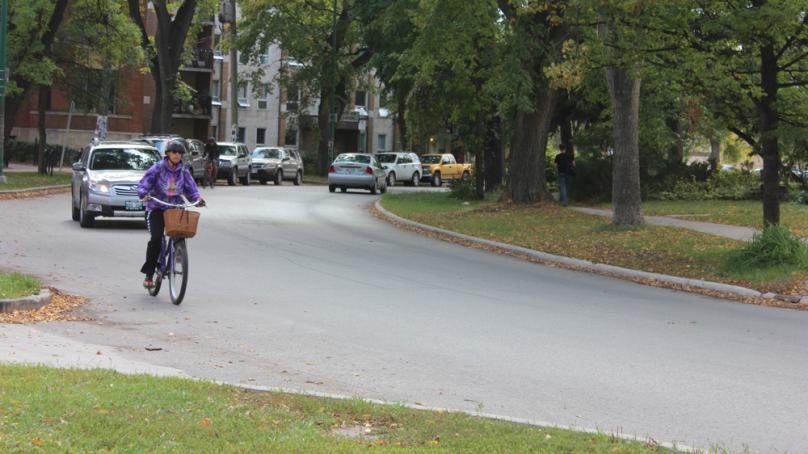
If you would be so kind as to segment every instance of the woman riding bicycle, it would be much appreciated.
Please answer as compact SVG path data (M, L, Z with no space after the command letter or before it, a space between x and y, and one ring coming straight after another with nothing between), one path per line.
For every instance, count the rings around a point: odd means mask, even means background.
M154 164L145 174L139 184L137 190L139 197L145 201L146 212L145 217L150 236L146 252L146 260L140 271L145 274L144 287L149 288L153 286L153 279L161 249L164 229L164 221L163 214L165 207L147 198L153 197L171 203L183 203L181 195L192 201L200 201L199 206L204 206L205 202L200 195L196 184L191 174L182 162L182 156L185 151L185 147L180 141L172 140L166 146L165 151L166 157L161 161Z

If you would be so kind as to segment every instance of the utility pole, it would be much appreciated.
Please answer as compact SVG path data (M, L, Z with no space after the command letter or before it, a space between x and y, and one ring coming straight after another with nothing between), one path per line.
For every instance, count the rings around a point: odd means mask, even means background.
M8 77L6 66L6 38L7 28L8 6L8 0L0 0L2 3L0 6L0 184L6 183L6 177L4 174L5 158L4 154L5 150L5 145L4 141L5 133L4 129L5 115L5 94Z
M335 149L335 133L337 117L335 110L336 106L335 101L335 94L337 75L337 38L336 34L337 4L337 0L333 0L332 29L332 72L329 121L329 162L334 161Z

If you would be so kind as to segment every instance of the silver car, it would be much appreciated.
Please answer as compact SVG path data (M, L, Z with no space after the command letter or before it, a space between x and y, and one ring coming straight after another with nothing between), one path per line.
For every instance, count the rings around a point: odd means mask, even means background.
M303 162L296 150L285 149L280 147L260 147L253 150L252 155L252 172L261 184L267 184L268 181L273 181L275 185L281 185L284 180L292 180L295 185L300 185L303 180Z
M219 153L219 163L217 179L225 178L229 186L235 186L237 178L243 185L249 185L251 181L251 170L252 160L248 149L246 145L241 143L223 142L218 142L217 146Z
M146 144L131 142L107 142L86 147L77 162L73 164L72 191L71 204L72 220L80 222L81 227L92 227L96 217L144 217L144 207L138 197L136 188L146 171L155 163L161 159L161 154L153 147Z
M343 153L338 156L329 168L328 177L329 191L333 193L338 187L342 192L346 192L348 188L368 189L372 194L387 192L387 172L380 164L374 155L363 153Z

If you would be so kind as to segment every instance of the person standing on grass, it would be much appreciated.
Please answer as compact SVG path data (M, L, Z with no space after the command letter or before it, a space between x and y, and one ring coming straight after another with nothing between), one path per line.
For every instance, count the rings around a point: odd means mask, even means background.
M571 150L566 150L564 144L559 144L560 153L555 158L555 163L557 168L559 195L559 201L562 206L568 206L568 185L574 173L574 165L575 167L574 157Z

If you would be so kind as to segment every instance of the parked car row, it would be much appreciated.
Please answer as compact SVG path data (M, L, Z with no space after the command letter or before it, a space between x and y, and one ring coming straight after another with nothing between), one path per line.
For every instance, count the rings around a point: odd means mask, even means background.
M452 154L430 154L419 156L411 152L396 152L394 153L379 153L375 155L366 153L345 153L338 155L328 170L329 191L334 192L338 187L343 193L349 188L368 189L373 195L378 191L382 192L400 182L410 186L418 186L421 181L429 181L433 187L439 187L446 181L469 182L472 172L471 164L458 164ZM379 183L379 178L383 178L383 183Z
M146 136L130 141L106 141L86 146L73 166L73 174L71 184L71 217L83 227L92 227L96 217L143 217L144 207L137 194L137 186L147 170L162 159L167 143L172 140L184 140L188 152L182 158L195 179L202 180L205 176L204 144L200 140L182 138L177 136ZM237 178L243 185L249 185L252 178L257 178L263 185L272 180L277 186L285 180L292 180L296 186L302 184L304 167L298 151L275 147L261 147L250 153L246 145L238 143L222 142L217 144L220 153L217 179L225 179L229 185L235 185Z

